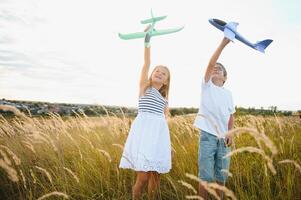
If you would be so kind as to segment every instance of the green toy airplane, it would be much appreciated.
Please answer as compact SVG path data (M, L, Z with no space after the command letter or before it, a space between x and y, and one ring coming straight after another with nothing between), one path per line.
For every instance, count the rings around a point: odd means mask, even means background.
M154 17L152 10L151 11L151 16L152 18L144 20L141 21L141 24L151 24L150 28L146 31L148 32L138 32L134 33L124 34L119 33L119 37L122 39L127 40L131 39L144 38L147 33L150 33L151 36L156 36L168 34L177 32L183 29L184 27L177 28L171 29L158 30L154 29L155 23L158 21L165 19L167 16Z

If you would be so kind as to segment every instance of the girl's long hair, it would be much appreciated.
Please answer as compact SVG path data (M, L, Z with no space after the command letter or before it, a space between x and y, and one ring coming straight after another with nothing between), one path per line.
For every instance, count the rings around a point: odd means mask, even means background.
M165 66L159 65L160 66L156 66L153 70L150 76L149 75L148 85L145 87L147 88L151 86L152 86L152 75L157 68L158 67L162 67L167 70L168 74L167 80L165 85L164 83L163 85L159 90L160 93L167 101L168 99L170 84L170 73L169 69Z

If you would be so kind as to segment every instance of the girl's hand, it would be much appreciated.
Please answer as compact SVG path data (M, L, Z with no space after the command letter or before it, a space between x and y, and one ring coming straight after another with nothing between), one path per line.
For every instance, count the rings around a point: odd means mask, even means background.
M149 25L145 28L144 32L146 32L150 29L151 25Z
M146 29L145 28L144 32L147 32L147 34L146 34L144 43L146 48L149 48L150 46L150 41L151 37L150 33L148 33L148 32L151 27L151 25L148 25Z

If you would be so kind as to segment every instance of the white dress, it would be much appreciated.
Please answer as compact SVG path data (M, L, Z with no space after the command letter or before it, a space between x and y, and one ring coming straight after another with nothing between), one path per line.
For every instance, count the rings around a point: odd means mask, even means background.
M133 122L127 139L124 148L119 167L124 168L132 169L136 171L155 171L159 173L166 173L170 171L171 167L171 148L169 131L167 122L164 115L164 109L167 105L167 101L162 97L158 90L150 86L146 91L145 95L139 98L138 114Z

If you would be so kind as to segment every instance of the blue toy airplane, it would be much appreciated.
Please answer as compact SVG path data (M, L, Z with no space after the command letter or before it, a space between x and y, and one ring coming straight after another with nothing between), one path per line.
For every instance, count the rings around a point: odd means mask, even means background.
M254 44L250 42L240 35L237 31L237 29L238 23L234 22L231 22L227 23L221 20L217 19L209 19L209 22L218 29L224 32L224 36L230 40L233 41L235 38L248 46L261 52L264 53L264 50L271 44L273 40L269 39L261 41L258 42Z

